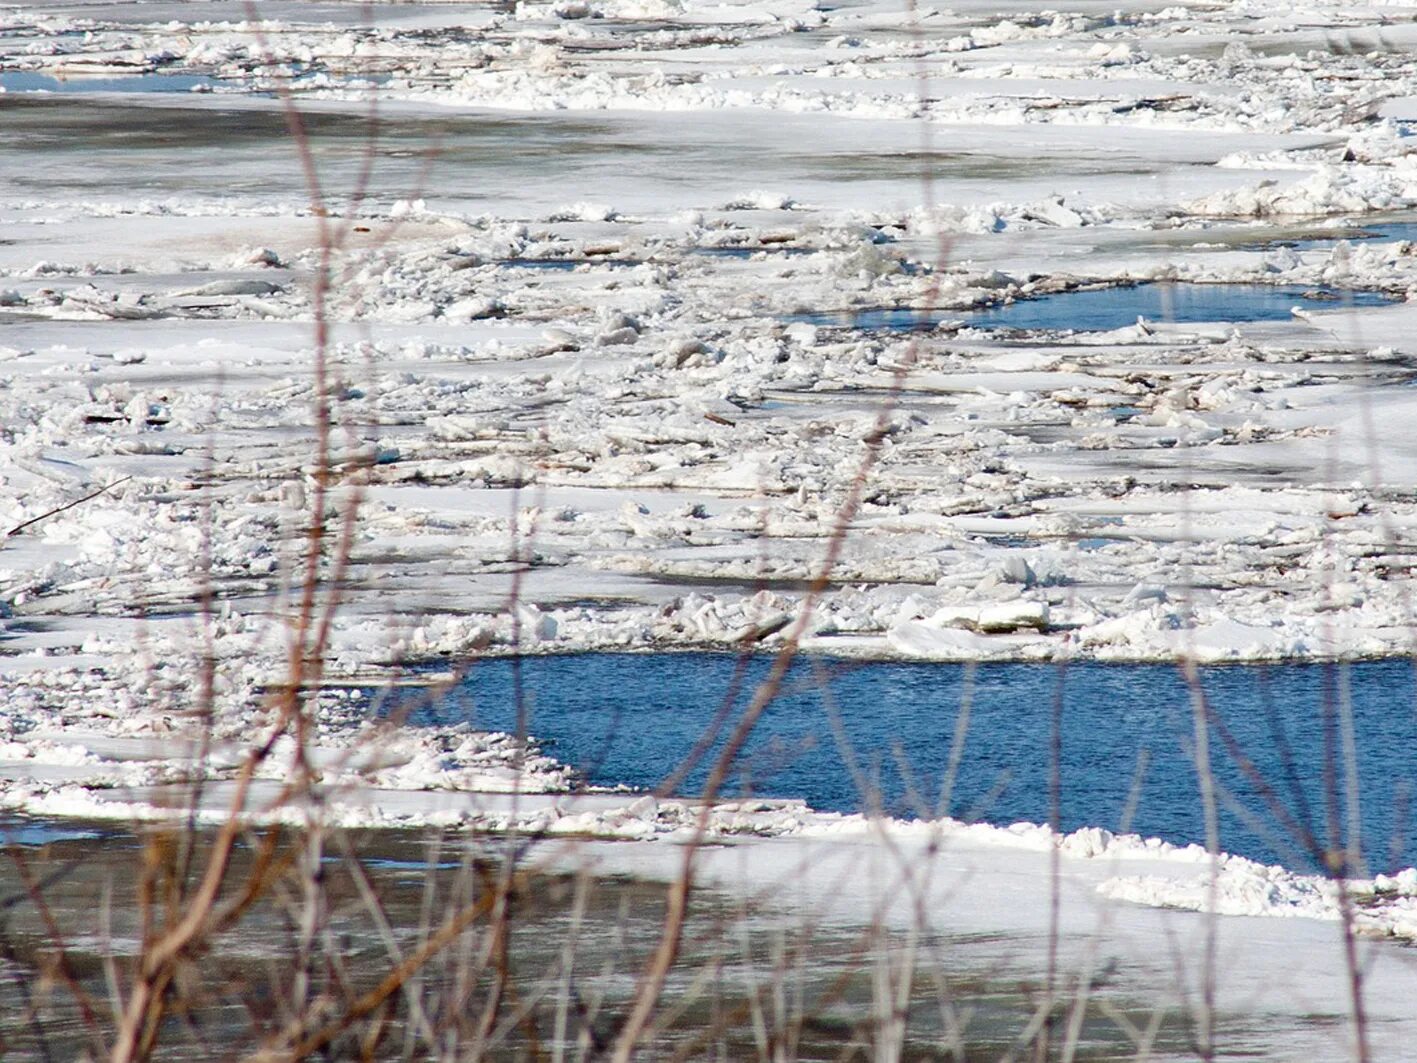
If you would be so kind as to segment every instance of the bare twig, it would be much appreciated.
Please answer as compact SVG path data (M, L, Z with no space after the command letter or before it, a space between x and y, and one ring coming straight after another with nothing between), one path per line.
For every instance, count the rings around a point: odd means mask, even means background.
M132 475L127 475L111 482L75 500L47 511L25 521L9 529L5 534L6 538L16 536L31 527L51 517L72 509L104 494L116 487L132 479Z

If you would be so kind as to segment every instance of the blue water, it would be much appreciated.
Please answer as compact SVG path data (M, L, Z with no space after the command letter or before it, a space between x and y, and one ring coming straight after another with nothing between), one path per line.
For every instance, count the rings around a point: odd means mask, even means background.
M844 313L808 313L793 315L791 320L823 325L846 325L865 330L915 330L932 328L941 321L962 319L975 328L1039 329L1101 331L1133 325L1139 316L1156 322L1195 323L1229 323L1289 320L1293 306L1311 310L1387 305L1393 300L1382 291L1319 290L1303 286L1160 282L1052 294L974 312L927 311L881 308Z
M570 271L590 260L544 259L512 258L501 260L498 264L504 267L538 270Z
M1386 223L1365 224L1356 234L1347 237L1323 236L1280 241L1262 246L1288 246L1300 250L1324 249L1334 247L1341 239L1356 240L1379 240L1388 242L1417 240L1417 221L1395 221Z
M1002 327L1020 329L1069 328L1079 330L1106 330L1134 324L1139 315L1153 321L1183 323L1276 321L1289 320L1293 306L1311 310L1385 305L1391 299L1381 292L1331 290L1320 293L1302 286L1173 283L1167 282L1063 293L1019 301L1009 305L978 312L969 321L977 327Z
M891 814L908 817L948 814L1000 824L1049 821L1050 738L1054 704L1061 705L1061 825L1123 827L1179 843L1205 841L1191 748L1192 716L1188 691L1172 665L985 665L970 673L961 665L799 660L781 697L769 708L736 765L728 792L803 799L819 810L855 811L877 804ZM766 673L768 660L704 654L540 656L520 663L528 730L542 740L544 749L597 783L654 788L671 775L710 726L740 666L746 667L745 693ZM1326 840L1325 722L1336 719L1340 670L1324 665L1207 668L1202 681L1219 721L1278 795L1287 814ZM1417 776L1417 678L1410 661L1353 664L1346 674L1354 717L1364 851L1373 871L1417 864L1417 834L1408 808ZM1223 849L1309 871L1315 867L1229 750L1216 726L1209 731L1216 776L1226 795L1220 838ZM460 688L415 716L426 722L470 721L482 729L517 730L511 660L477 662ZM966 695L972 710L956 783L947 803L940 797L953 736ZM834 710L860 774L854 777L829 721ZM674 789L681 794L697 793L706 775L701 765ZM1129 824L1124 816L1134 784L1137 798Z
M220 83L213 78L199 75L153 74L118 75L98 77L57 78L39 73L24 71L0 71L0 88L13 92L93 93L102 92L186 92L210 88Z
M1373 233L1372 239L1380 239L1388 241L1404 241L1417 240L1417 221L1406 221L1366 226L1365 229Z

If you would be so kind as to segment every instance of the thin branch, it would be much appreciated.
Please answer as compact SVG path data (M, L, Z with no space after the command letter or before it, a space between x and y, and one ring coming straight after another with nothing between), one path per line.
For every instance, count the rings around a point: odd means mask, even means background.
M128 475L111 482L84 496L65 504L42 513L11 528L5 534L6 538L18 535L26 529L51 517L67 511L102 495L116 487L132 479L133 475Z

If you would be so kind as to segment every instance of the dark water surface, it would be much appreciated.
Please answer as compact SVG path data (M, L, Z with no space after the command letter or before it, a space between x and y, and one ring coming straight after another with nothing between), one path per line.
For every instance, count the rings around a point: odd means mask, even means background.
M1129 829L1180 843L1205 841L1205 829L1193 756L1193 717L1189 692L1173 665L984 665L973 670L949 664L860 663L801 658L736 763L728 792L804 799L817 810L858 811L876 804L903 817L950 815L996 823L1049 820L1052 719L1060 707L1060 821L1065 830L1090 825ZM1292 835L1305 824L1328 845L1330 809L1347 829L1344 707L1350 707L1363 847L1373 871L1417 864L1417 839L1408 807L1417 773L1417 690L1411 661L1387 661L1338 666L1216 667L1201 671L1214 719L1207 736L1222 797L1219 838L1223 849L1309 871L1315 862ZM519 666L528 731L542 740L546 752L580 769L591 783L653 788L671 775L713 723L741 666L747 671L731 717L735 719L771 662L708 654L594 655L527 658ZM446 723L467 720L482 728L516 731L515 667L509 659L476 663L460 688L418 716ZM971 706L953 792L941 797L962 707ZM706 775L700 765L675 790L696 794Z
M903 1001L900 1021L901 1060L941 1059L943 1045L958 1047L947 1058L1002 1059L1016 1054L1034 1024L1042 958L1018 965L1018 943L1003 944L995 934L952 933L945 918L922 920L918 942L808 918L805 913L783 917L753 894L739 896L699 883L688 911L683 943L649 1038L635 1059L758 1060L760 1000L780 1000L772 1015L791 1031L791 1060L822 1061L870 1057L869 1034L861 1031L880 999L879 965L915 965L915 975L890 988ZM661 880L534 871L534 858L519 865L524 878L513 893L504 980L482 959L495 939L490 918L476 921L405 986L404 998L420 1001L418 1023L405 1003L354 1025L317 1056L325 1059L584 1059L594 1031L601 1038L625 1020L643 969L664 931L666 891ZM466 910L503 867L499 840L464 834L435 844L429 831L356 831L322 854L320 933L314 935L308 968L298 962L288 899L303 889L296 853L304 851L299 831L288 833L279 860L291 859L290 876L280 878L247 908L238 927L212 937L198 962L184 970L153 1058L166 1062L235 1059L269 1050L280 1001L295 1000L301 970L309 970L314 992L332 1015L372 988L427 935L429 920ZM143 930L143 869L154 866L151 833L126 824L98 824L90 834L60 829L45 846L0 860L0 1042L4 1059L60 1061L105 1057L112 1039L111 1010L91 1005L108 999L110 971L129 972ZM1135 1051L1113 1014L1148 1028L1160 1001L1170 1001L1174 990L1136 980L1102 986L1110 1011L1090 1008L1079 1030L1078 1063L1131 1059ZM1186 1059L1190 1039L1184 1011L1164 1003L1152 1059ZM1223 1015L1216 1026L1228 1043L1272 1043L1274 1018ZM498 999L515 1021L503 1020L491 1045L478 1036L478 1017ZM254 852L237 846L230 881L245 883ZM197 868L206 866L212 832L197 831ZM64 942L65 978L73 977L73 991L56 977L56 941ZM44 909L30 901L40 882Z

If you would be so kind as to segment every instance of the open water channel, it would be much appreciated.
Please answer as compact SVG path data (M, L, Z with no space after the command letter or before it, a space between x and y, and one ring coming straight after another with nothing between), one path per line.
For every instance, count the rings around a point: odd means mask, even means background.
M802 799L815 809L926 818L945 815L1000 824L1053 819L1053 764L1058 764L1057 820L1065 831L1089 825L1131 831L1181 844L1207 841L1195 753L1195 694L1174 665L982 665L830 662L799 659L737 761L727 792ZM1202 671L1211 765L1218 785L1221 849L1299 870L1314 870L1313 844L1332 848L1357 833L1371 871L1395 870L1417 863L1417 833L1408 809L1417 774L1408 752L1417 745L1417 691L1411 662L1390 660L1339 666L1214 667ZM680 792L697 793L714 755L769 667L768 659L701 654L581 655L479 662L452 696L424 711L441 723L469 719L482 729L525 730L543 742L545 751L580 770L589 783L654 789L673 776L704 735L716 735L711 752L684 776Z

